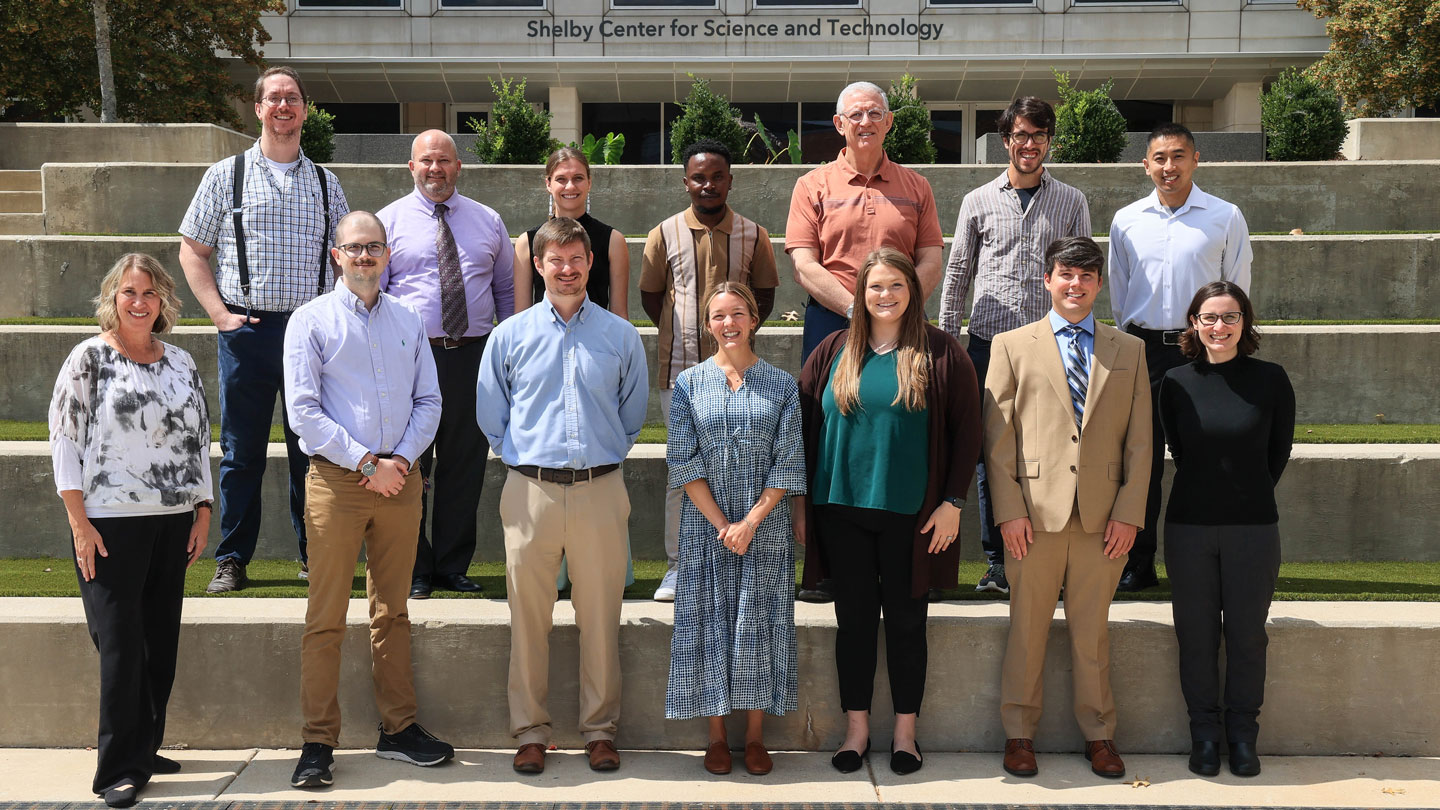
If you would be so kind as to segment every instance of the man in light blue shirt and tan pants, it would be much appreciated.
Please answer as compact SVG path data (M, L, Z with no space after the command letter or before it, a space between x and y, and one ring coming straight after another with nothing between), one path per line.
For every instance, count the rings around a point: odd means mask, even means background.
M568 558L576 623L580 633L579 725L592 770L616 770L620 761L614 743L620 708L621 682L618 636L627 565L629 499L619 467L638 437L646 411L649 381L641 340L632 324L588 300L585 287L594 254L583 226L570 218L554 218L541 227L531 242L535 265L545 282L546 300L501 323L492 333L482 360L477 388L477 422L508 469L500 503L507 563L506 577L512 630L508 688L512 734L520 745L512 765L518 773L541 773L552 730L548 708L549 638L557 596L556 579L562 557Z

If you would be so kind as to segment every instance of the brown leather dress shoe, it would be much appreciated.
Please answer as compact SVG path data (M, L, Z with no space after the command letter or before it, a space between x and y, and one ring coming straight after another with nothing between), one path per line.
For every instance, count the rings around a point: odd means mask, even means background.
M729 774L732 769L732 756L727 741L716 741L710 743L705 752L704 759L704 767L709 773L719 775Z
M587 743L585 747L589 757L589 767L595 771L614 771L620 767L620 758L612 740L600 739Z
M748 742L745 748L744 761L747 772L752 775L767 775L773 770L773 762L765 746L760 742Z
M1116 748L1113 740L1097 740L1087 742L1086 751L1086 757L1090 761L1092 771L1097 775L1108 778L1119 778L1125 775L1125 766Z
M513 769L518 773L542 773L545 766L545 759L546 745L539 743L528 743L520 746L514 758Z
M1034 755L1033 740L1024 738L1011 738L1006 740L1003 764L1004 770L1011 775L1025 777L1035 776L1038 772L1038 768Z

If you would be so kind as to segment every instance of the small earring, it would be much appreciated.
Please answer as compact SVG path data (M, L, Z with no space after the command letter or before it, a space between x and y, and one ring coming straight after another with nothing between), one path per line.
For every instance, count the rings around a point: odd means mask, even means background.
M547 194L548 205L547 218L553 218L555 214L554 207L554 197Z
M586 200L586 213L589 214L590 212L590 199L587 193Z

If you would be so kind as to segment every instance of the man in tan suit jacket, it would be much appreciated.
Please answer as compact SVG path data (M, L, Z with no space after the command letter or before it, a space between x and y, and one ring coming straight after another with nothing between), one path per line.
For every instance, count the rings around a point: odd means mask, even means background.
M1002 674L1001 715L1007 738L1004 770L1023 777L1037 773L1032 740L1041 715L1042 677L1049 628L1062 585L1071 640L1075 717L1087 741L1086 755L1095 774L1119 778L1125 767L1114 745L1115 709L1109 683L1108 608L1139 526L1143 525L1151 456L1151 404L1143 341L1095 321L1092 309L1102 284L1103 251L1088 237L1070 237L1055 241L1046 252L1044 281L1054 306L1045 319L996 336L984 390L985 454L996 522L1009 555L1011 626Z

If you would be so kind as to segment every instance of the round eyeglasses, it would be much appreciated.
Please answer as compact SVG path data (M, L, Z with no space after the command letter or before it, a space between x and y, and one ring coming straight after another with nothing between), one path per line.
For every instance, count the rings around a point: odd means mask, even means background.
M1243 318L1243 313L1239 311L1231 311L1223 313L1200 313L1195 316L1202 325L1211 326L1220 321L1228 325L1234 325L1240 322Z
M351 258L358 258L365 253L372 257L378 257L382 256L387 246L386 243L377 241L366 244L356 243L349 243L338 246L338 249Z

